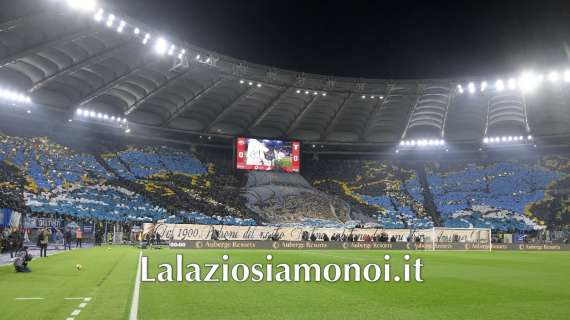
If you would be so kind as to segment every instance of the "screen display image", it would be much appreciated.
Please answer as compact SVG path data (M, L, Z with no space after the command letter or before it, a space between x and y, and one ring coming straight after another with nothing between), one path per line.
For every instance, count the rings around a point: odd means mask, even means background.
M236 168L244 170L284 171L285 172L300 172L300 142L296 141L287 141L252 138L239 137L236 141Z

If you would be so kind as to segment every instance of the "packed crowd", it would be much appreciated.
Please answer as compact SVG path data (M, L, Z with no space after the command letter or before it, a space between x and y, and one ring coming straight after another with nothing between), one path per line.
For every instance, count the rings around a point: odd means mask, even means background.
M247 206L243 192L247 187L247 174L233 171L231 151L226 150L187 150L166 146L148 146L143 147L116 145L110 147L102 143L92 143L92 150L78 151L43 137L16 137L0 134L0 208L9 208L19 212L92 221L100 220L120 222L161 221L180 223L247 225L272 222L269 214L263 215ZM287 210L278 213L294 212L295 219L278 219L280 223L303 223L319 225L334 225L350 223L352 219L368 223L377 223L387 228L429 228L437 224L448 227L483 227L504 231L536 229L546 225L551 227L569 223L570 160L563 156L548 156L536 161L453 161L421 165L363 160L307 160L303 162L303 176L308 182L304 189L313 190L300 196L286 193L279 205ZM346 214L338 215L341 204L335 209L336 219L324 221L317 211L329 206L330 199L340 199L350 206ZM276 197L270 197L272 202L255 204L261 210L274 211ZM285 180L279 187L286 191L290 189ZM327 201L317 201L325 193Z

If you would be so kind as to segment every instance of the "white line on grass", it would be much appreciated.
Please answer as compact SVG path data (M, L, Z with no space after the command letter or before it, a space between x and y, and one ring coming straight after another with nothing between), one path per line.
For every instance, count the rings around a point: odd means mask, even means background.
M131 305L129 320L137 320L138 314L139 295L140 289L141 267L142 254L142 250L141 249L139 255L138 264L136 278L133 295Z
M84 309L87 305L92 299L91 297L84 297L86 298L80 297L76 297L78 298L63 298L66 300L82 300L85 302L80 303L78 307L79 309L74 309L70 316L65 319L68 320L75 320L75 317L79 315L80 314L82 310L81 309Z
M31 297L27 298L23 297L25 298L15 298L15 300L44 300L44 298L38 297Z

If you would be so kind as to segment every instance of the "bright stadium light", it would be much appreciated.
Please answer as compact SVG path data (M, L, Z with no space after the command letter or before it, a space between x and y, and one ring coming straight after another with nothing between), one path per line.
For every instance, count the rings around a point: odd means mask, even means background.
M70 8L75 9L83 11L91 11L95 9L96 5L96 1L94 0L68 0L66 1L68 5Z
M257 83L257 85L255 85L259 88L263 87L262 86L262 84L261 83Z
M296 92L298 94L302 93L301 92L301 90L297 89Z
M145 45L147 44L151 37L149 33L146 33L143 39L142 44Z
M495 89L500 92L501 91L503 91L505 87L504 88L504 84L503 80L499 79L500 80L497 80L495 85Z
M486 81L483 81L481 84L480 88L481 92L484 92L486 89L488 85Z
M122 33L123 30L126 24L127 23L123 20L120 21L122 22L120 22L118 27L117 30L118 33Z
M483 143L487 144L488 142L489 144L489 139L486 137L483 139Z
M108 27L112 27L114 22L115 18L114 14L109 14L109 15L107 19L106 26Z
M164 38L160 37L162 38L158 38L155 44L155 46L154 48L156 53L162 55L166 53L168 47L168 43L167 42Z
M310 93L307 89L305 92L306 96L307 95Z
M322 96L326 96L327 94L328 93L324 92L323 91Z
M97 22L100 22L101 21L103 17L104 11L103 9L99 9L94 16L94 20Z
M528 71L523 73L519 79L519 83L520 87L523 92L528 92L533 90L538 84L538 77L532 72Z
M248 85L251 86L253 85L253 82L249 81L251 82L248 82Z
M137 27L136 27L133 32L134 32L135 35L138 35L140 33L140 29Z
M363 95L362 94L361 99L366 99L366 97L367 96Z
M173 55L175 49L175 45L173 43L170 47L169 52L168 50L168 55Z
M468 89L470 94L474 94L476 90L475 85L473 82L470 82L468 85Z
M457 85L457 89L460 94L463 94L464 93L464 89L463 89L462 85Z
M528 135L527 139L530 140L532 140L534 138L530 135Z

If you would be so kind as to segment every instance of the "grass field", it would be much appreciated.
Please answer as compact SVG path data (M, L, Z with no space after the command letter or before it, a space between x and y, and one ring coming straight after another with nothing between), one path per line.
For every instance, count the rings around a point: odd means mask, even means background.
M324 283L141 283L138 319L568 319L570 312L570 253L559 252L413 252L411 257L422 257L424 265L423 283ZM11 267L0 267L0 319L68 319L74 310L80 309L80 313L73 319L128 319L137 269L139 250L128 247L111 247L71 251L32 261L30 274L16 274ZM220 263L223 252L230 254L232 262L263 263L266 252L259 250L181 250L144 250L142 255L149 256L150 274L156 274L159 263L174 263L176 252L184 253L185 263ZM274 263L382 263L385 251L273 251ZM394 269L401 265L403 253L391 251ZM92 299L79 307L85 300L64 300L78 297ZM16 298L43 298L43 300L16 300ZM84 265L81 271L74 269L77 263Z

